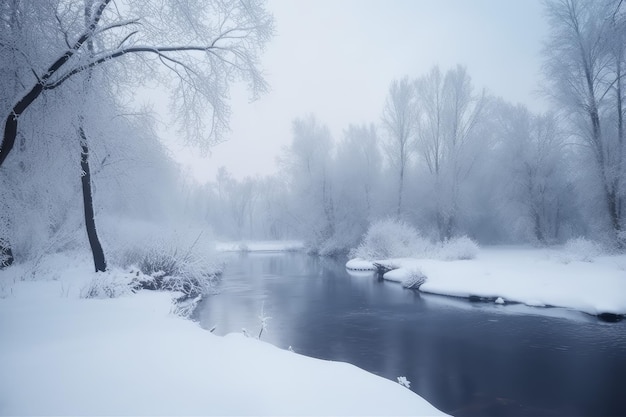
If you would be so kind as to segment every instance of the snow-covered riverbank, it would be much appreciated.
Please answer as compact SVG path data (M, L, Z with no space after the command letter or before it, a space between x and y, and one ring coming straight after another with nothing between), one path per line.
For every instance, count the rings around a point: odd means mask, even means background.
M594 256L590 254L572 253L562 249L509 248L482 248L475 259L447 261L435 259L420 259L406 258L376 261L396 269L384 274L384 279L404 283L423 275L427 279L418 290L430 293L469 298L473 296L505 302L516 302L534 306L553 306L569 308L595 315L606 313L626 315L626 255ZM347 268L357 270L374 269L373 262L357 259L347 262Z
M239 334L218 337L202 329L196 324L172 314L172 293L144 291L111 299L89 299L81 298L92 279L103 278L93 273L87 256L76 259L57 256L34 266L17 265L0 272L0 414L5 415L276 415L443 415L425 400L399 384L368 373L352 365L309 358ZM118 282L128 276L127 272L113 270L106 279Z

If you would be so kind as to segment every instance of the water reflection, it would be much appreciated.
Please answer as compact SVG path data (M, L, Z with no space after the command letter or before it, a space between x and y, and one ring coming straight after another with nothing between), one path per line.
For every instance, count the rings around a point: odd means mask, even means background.
M249 254L236 258L230 264L221 283L221 293L206 300L198 311L198 318L205 328L217 325L216 334L238 332L245 327L250 334L259 334L261 308L270 318L268 331L262 339L283 348L292 347L297 352L315 357L349 362L389 379L404 375L413 383L410 387L442 410L457 415L626 415L626 399L621 395L626 378L626 323L604 323L581 313L559 309L539 309L520 306L471 303L464 300L425 294L403 289L398 285L379 281L371 274L350 275L345 272L345 260L335 261L293 253L283 254Z

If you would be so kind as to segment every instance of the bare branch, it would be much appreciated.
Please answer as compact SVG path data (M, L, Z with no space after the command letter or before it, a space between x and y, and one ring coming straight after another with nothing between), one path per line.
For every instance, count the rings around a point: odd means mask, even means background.
M106 62L123 56L127 54L150 53L156 54L170 61L174 62L183 66L188 67L181 62L163 54L166 52L183 52L187 51L202 52L211 52L212 49L219 49L215 47L195 46L165 46L161 47L139 46L122 48L101 56L86 64L76 67L56 80L51 82L47 81L51 76L43 77L44 89L50 90L56 88L68 79L81 72ZM224 59L222 59L231 65L232 63ZM238 69L242 70L239 66ZM58 67L62 65L61 63Z
M118 49L120 49L126 41L136 34L138 33L138 31L134 31L130 33L124 38L123 38L121 42L119 42L118 47Z
M60 29L63 34L65 43L67 47L67 48L71 48L71 46L69 40L67 31L63 28L63 25L61 20L58 14L58 11L55 10L54 16L58 24Z
M133 25L141 25L140 21L137 17L136 19L131 19L123 21L116 22L110 25L105 26L98 29L93 32L94 36L105 32L116 28L125 27Z

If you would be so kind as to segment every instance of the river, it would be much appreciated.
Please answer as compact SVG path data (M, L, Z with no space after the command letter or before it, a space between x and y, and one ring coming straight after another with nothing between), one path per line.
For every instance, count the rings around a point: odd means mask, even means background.
M393 380L404 375L411 383L411 389L440 409L455 416L491 415L524 416L626 415L626 322L606 323L582 313L560 309L542 309L516 305L497 305L426 294L404 289L400 285L378 280L371 274L350 275L345 269L345 260L324 259L300 253L251 253L233 255L218 287L218 293L205 298L196 310L195 317L205 329L215 327L215 334L246 331L253 337L258 336L261 326L260 316L270 317L261 339L279 347L317 358L349 362L368 371Z

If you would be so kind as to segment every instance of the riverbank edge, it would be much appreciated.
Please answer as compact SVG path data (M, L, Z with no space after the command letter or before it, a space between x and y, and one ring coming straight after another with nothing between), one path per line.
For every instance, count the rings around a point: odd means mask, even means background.
M113 298L84 298L84 288L103 276L92 272L89 262L64 259L65 267L53 269L61 264L53 261L50 270L31 280L10 276L11 268L0 272L1 293L0 302L0 369L0 414L54 415L134 414L138 415L175 414L299 415L303 414L336 415L376 414L381 415L444 415L420 396L396 383L367 372L350 364L309 358L239 334L217 337L195 323L172 314L175 293L143 290ZM114 270L108 274L128 276L126 271ZM18 265L24 272L30 268Z
M351 259L345 264L348 272L357 273L370 272L387 281L398 283L409 289L430 294L466 299L471 302L480 302L502 304L522 304L536 308L561 308L579 311L594 316L603 321L616 322L626 318L626 286L626 255L607 255L591 261L579 262L567 260L561 251L553 250L548 254L546 250L530 248L519 249L510 250L514 255L518 252L535 253L534 261L552 263L552 269L569 269L572 274L571 280L565 284L563 291L567 295L560 298L544 292L547 287L553 292L555 284L550 282L550 276L544 276L531 266L521 263L513 263L504 269L500 264L496 267L490 265L491 259L481 259L480 255L475 260L447 260L412 258L396 258L375 260ZM524 270L541 278L534 289L532 280L520 280L520 275ZM601 299L603 295L590 299L588 289L593 288L598 289L604 286L606 302ZM480 266L475 268L465 282L461 282L454 274L463 274L469 265ZM498 286L502 287L507 280L516 280L513 286L518 288L498 291ZM615 264L610 278L605 276L607 265ZM580 284L581 279L590 283L587 287ZM594 264L598 266L596 274L592 271ZM485 282L493 283L493 287L485 286ZM581 274L576 268L586 270ZM560 275L569 271L559 271ZM528 256L521 259L528 261ZM616 281L616 273L620 279ZM558 281L564 282L559 276ZM617 281L619 286L614 285Z

